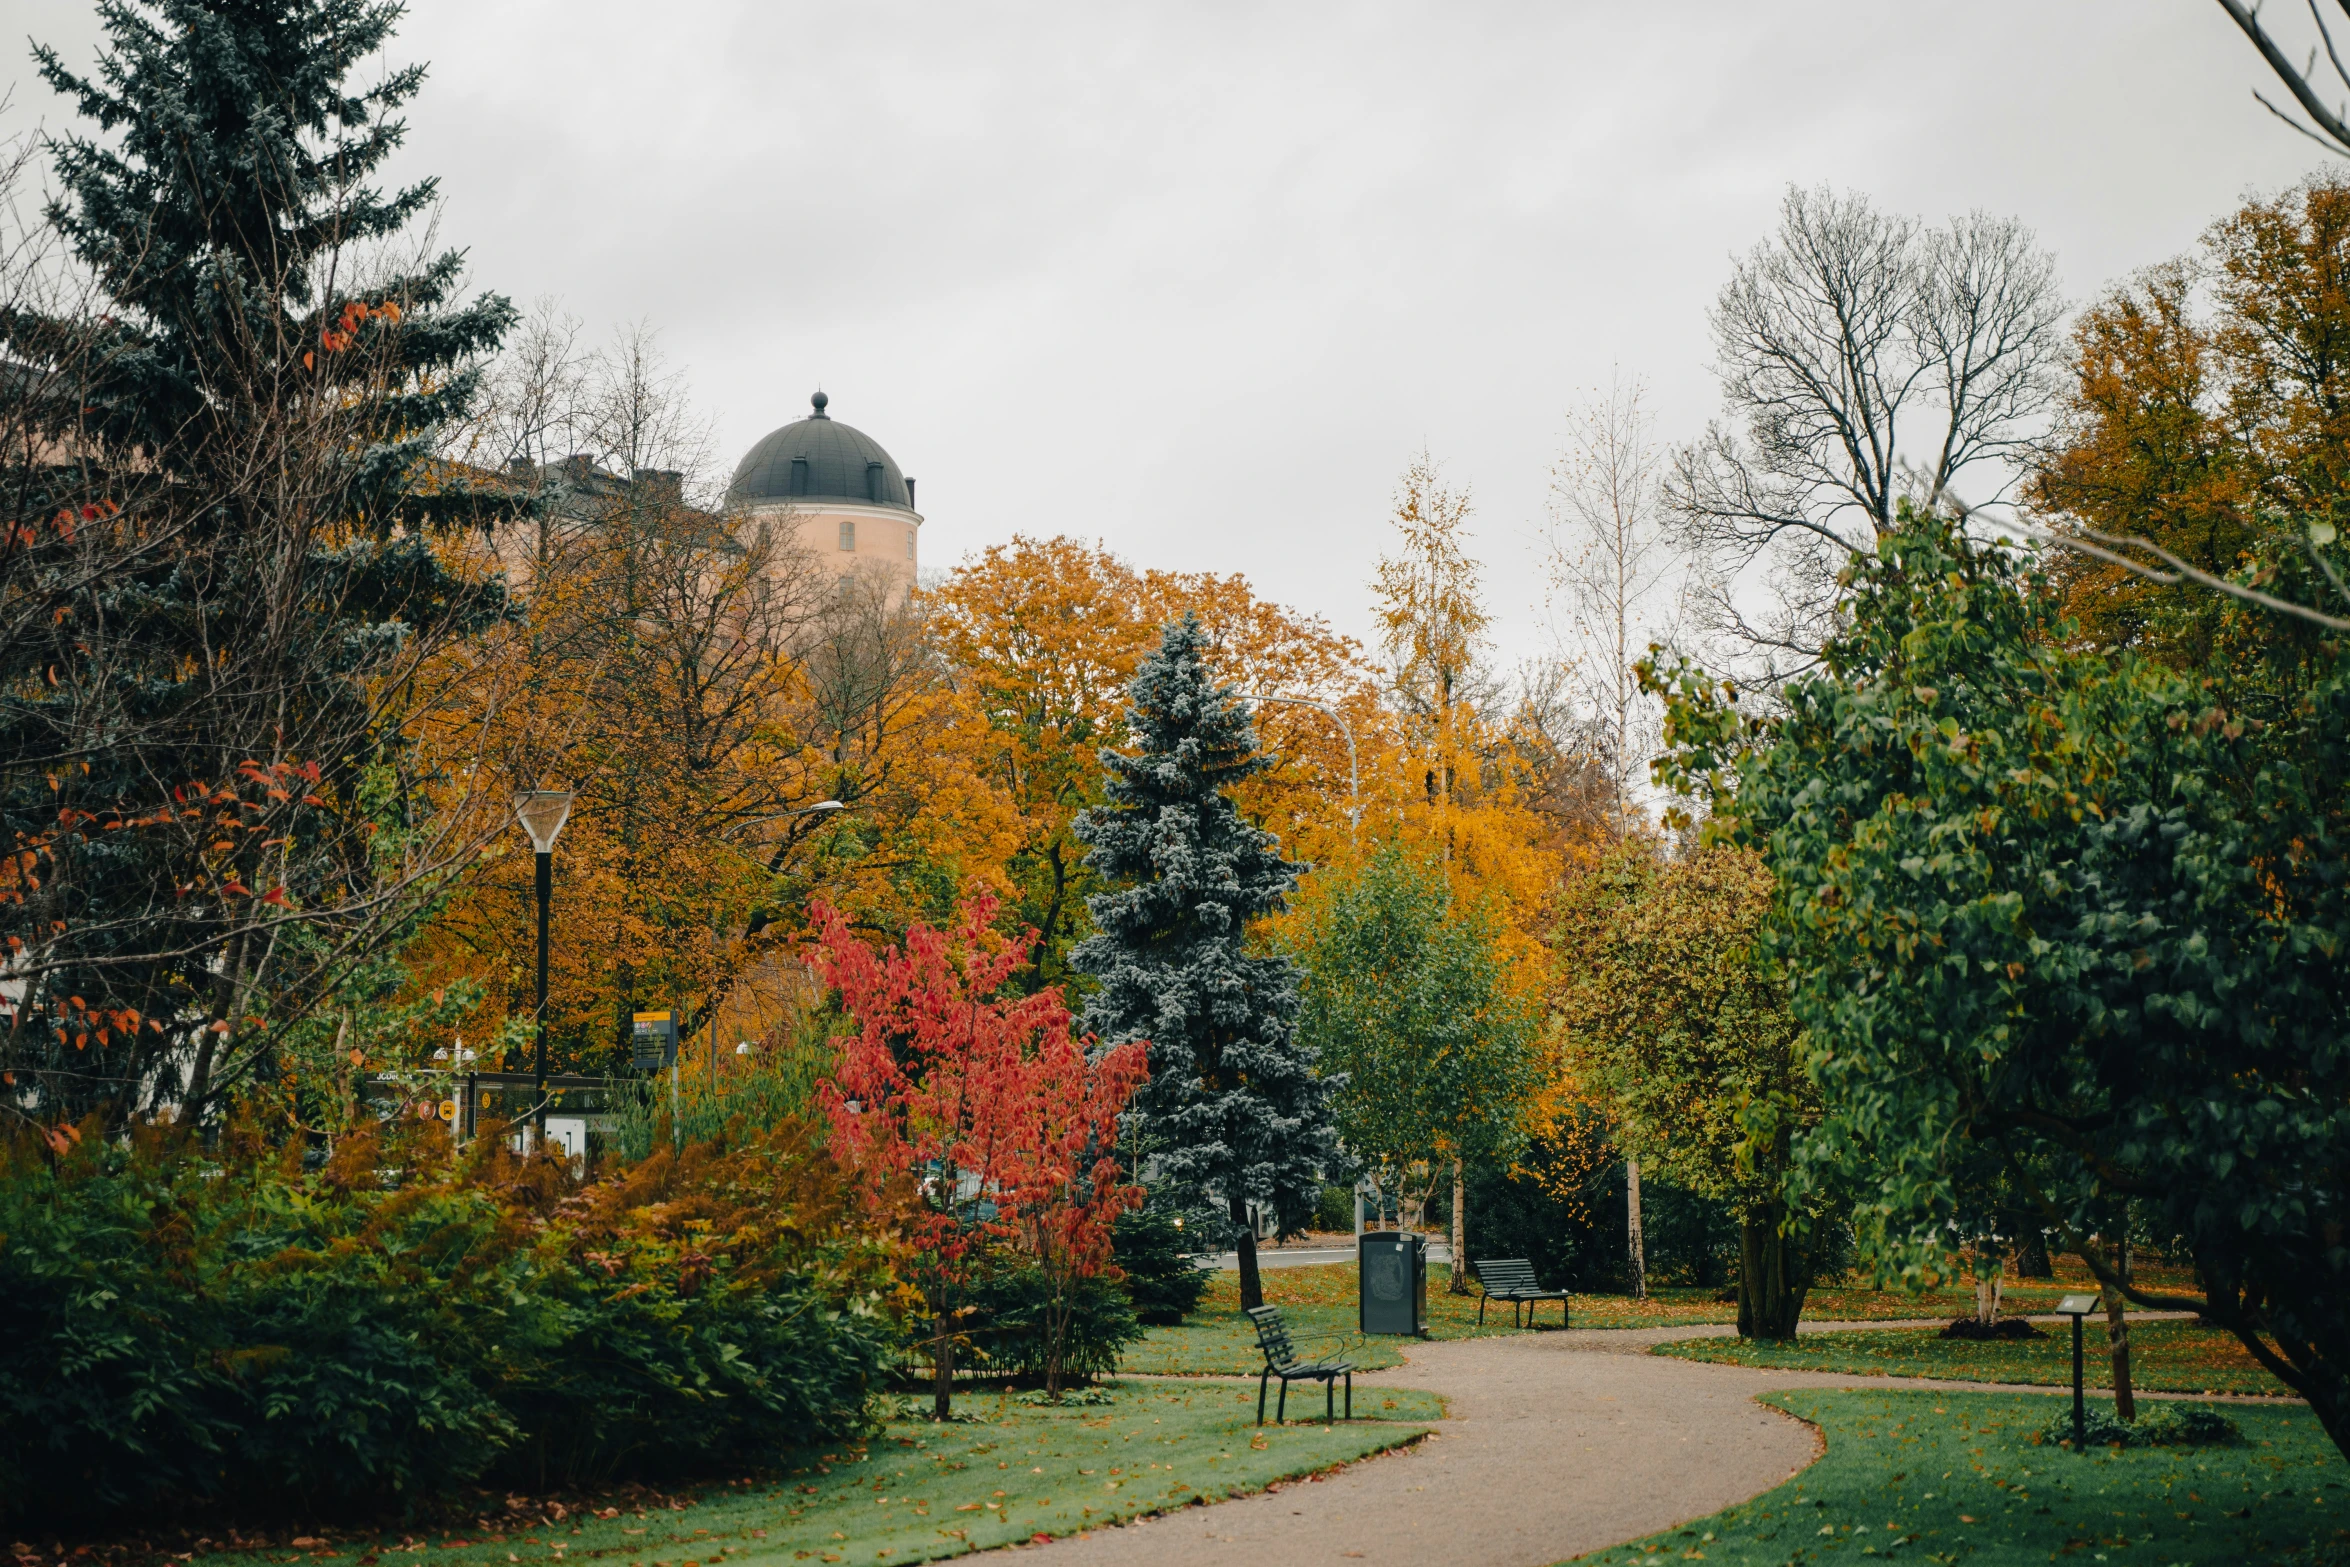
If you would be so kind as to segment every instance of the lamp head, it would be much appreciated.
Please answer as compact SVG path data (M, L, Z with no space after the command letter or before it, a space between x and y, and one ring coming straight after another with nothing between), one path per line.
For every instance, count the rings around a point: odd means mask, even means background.
M514 809L518 821L530 838L537 853L550 853L559 834L567 821L575 794L568 790L534 790L517 792L514 798Z

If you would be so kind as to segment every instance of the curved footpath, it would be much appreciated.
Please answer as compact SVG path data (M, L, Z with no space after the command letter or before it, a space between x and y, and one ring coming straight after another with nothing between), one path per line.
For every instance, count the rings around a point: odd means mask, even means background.
M1539 1567L1651 1533L1741 1502L1780 1483L1812 1462L1821 1446L1811 1426L1751 1401L1756 1392L1788 1387L1983 1388L1983 1384L1757 1369L1649 1355L1656 1342L1724 1333L1715 1327L1555 1332L1411 1345L1404 1368L1355 1377L1358 1398L1385 1385L1430 1389L1449 1400L1441 1433L1416 1446L1270 1492L1029 1548L1066 1567L1205 1567L1247 1562L1378 1567ZM1806 1325L1806 1331L1938 1324L1864 1322Z

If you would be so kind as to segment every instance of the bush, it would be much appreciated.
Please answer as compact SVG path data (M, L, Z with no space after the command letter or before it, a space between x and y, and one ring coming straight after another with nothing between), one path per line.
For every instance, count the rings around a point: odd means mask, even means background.
M122 1145L88 1139L61 1160L29 1136L0 1147L0 1516L12 1522L205 1508L302 1515L354 1511L480 1478L572 1483L750 1457L858 1427L897 1330L885 1315L886 1257L844 1236L829 1166L789 1128L725 1152L693 1147L578 1188L560 1159L517 1160L491 1135L458 1157L437 1131L413 1126L345 1139L322 1169L305 1171L300 1145L274 1149L235 1131L211 1154L184 1138L142 1131Z
M2088 1403L2085 1409L2084 1429L2087 1445L2131 1447L2237 1445L2243 1440L2235 1422L2211 1408L2163 1401L2147 1401L2134 1422L2122 1422L2109 1403ZM2043 1443L2070 1446L2074 1436L2073 1415L2069 1402L2041 1429L2040 1438Z
M1939 1338L1972 1341L2029 1340L2045 1339L2050 1336L2022 1317L2003 1317L1992 1323L1984 1323L1973 1317L1954 1318L1940 1331Z
M1353 1233L1355 1214L1355 1196L1353 1186L1326 1183L1321 1190L1315 1210L1314 1228L1326 1233Z
M1011 1267L983 1277L963 1292L964 1303L972 1307L970 1338L976 1352L969 1365L977 1374L1019 1380L1043 1380L1047 1363L1046 1309L1050 1291L1043 1271L1034 1267ZM1132 1304L1117 1282L1098 1276L1076 1281L1063 1358L1064 1379L1082 1381L1114 1373L1122 1350L1143 1335Z
M1178 1325L1195 1307L1208 1286L1208 1274L1194 1263L1195 1247L1173 1213L1149 1204L1122 1214L1113 1228L1114 1260L1124 1275L1123 1288L1140 1323L1153 1326Z
M1468 1171L1467 1210L1468 1249L1471 1258L1526 1257L1544 1287L1601 1290L1622 1289L1628 1273L1623 1168L1619 1162L1588 1168L1577 1145L1536 1137L1516 1165L1506 1169L1472 1165Z
M812 1025L798 1033L758 1044L753 1055L727 1058L714 1086L701 1071L681 1071L678 1078L678 1102L673 1116L669 1075L665 1070L635 1080L615 1094L608 1138L618 1155L632 1162L648 1158L658 1147L704 1143L727 1145L736 1138L811 1117L818 1080L832 1067L837 1051Z
M890 1362L900 1326L886 1310L887 1260L873 1243L847 1239L841 1193L830 1161L813 1155L797 1122L770 1133L738 1133L729 1149L690 1143L681 1156L663 1150L558 1202L539 1250L541 1297L552 1307L546 1333L515 1366L507 1397L532 1442L500 1466L502 1476L535 1482L690 1472L857 1430Z

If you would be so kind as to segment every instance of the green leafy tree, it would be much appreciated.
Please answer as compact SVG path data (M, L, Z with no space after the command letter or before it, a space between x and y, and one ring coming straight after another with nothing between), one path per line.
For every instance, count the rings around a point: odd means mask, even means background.
M1756 854L1718 847L1666 862L1637 844L1620 851L1573 887L1563 923L1561 1014L1575 1055L1615 1109L1619 1147L1671 1183L1728 1204L1740 1224L1739 1333L1750 1338L1791 1339L1822 1256L1835 1253L1838 1219L1820 1193L1808 1207L1790 1192L1789 1167L1796 1136L1819 1118L1819 1099L1804 1071L1803 1032L1789 1007L1786 987L1757 948L1772 902L1771 878Z
M495 295L459 303L460 254L449 251L409 271L377 264L435 194L431 180L385 195L369 183L404 136L394 112L418 90L421 67L374 72L401 8L365 0L104 0L101 68L84 78L42 48L38 69L97 131L48 141L57 190L45 216L91 294L66 308L14 293L0 300L0 345L21 430L0 465L0 827L17 877L0 903L15 1013L0 1055L40 1111L121 1115L175 1100L187 1118L272 1068L282 1031L398 940L472 846L428 827L425 794L448 781L402 726L432 699L436 656L507 611L501 582L455 569L444 541L512 508L431 460L435 437L475 396L475 366L514 316Z
M1500 952L1502 925L1485 903L1457 904L1438 863L1393 844L1356 867L1331 873L1304 907L1289 944L1305 975L1299 1034L1337 1085L1333 1101L1339 1135L1350 1155L1373 1166L1388 1190L1406 1190L1416 1169L1430 1188L1447 1166L1505 1163L1523 1143L1522 1112L1537 1083L1537 1018L1528 1002L1511 988ZM1466 1251L1454 1269L1455 1284L1465 1289Z
M1778 889L1774 949L1791 978L1793 1011L1817 1044L1806 1062L1828 1113L1800 1147L1799 1171L1866 1172L1860 1211L1886 1277L1934 1269L1978 1165L1989 1160L2106 1287L2141 1305L2200 1309L2309 1402L2339 1446L2350 1447L2350 1050L2342 959L2350 930L2350 672L2337 645L2332 673L2262 721L2223 709L2201 677L2070 647L2045 582L2010 548L1971 544L1952 522L1912 513L1852 570L1846 631L1830 645L1825 673L1789 686L1782 715L1749 721L1721 685L1685 664L1657 675L1671 693L1670 776L1711 790L1717 831L1766 857ZM2200 1295L2155 1288L2121 1266L2112 1217L2126 1200L2155 1233L2183 1237L2200 1277Z
M1208 671L1208 639L1196 614L1185 614L1136 672L1128 717L1137 752L1104 751L1105 803L1081 814L1074 829L1097 870L1117 888L1087 900L1098 932L1072 951L1072 967L1098 981L1083 1024L1107 1046L1148 1040L1149 1077L1132 1101L1133 1134L1154 1187L1178 1205L1218 1201L1235 1228L1244 1307L1262 1304L1251 1209L1271 1214L1280 1235L1301 1232L1313 1217L1324 1166L1335 1156L1326 1082L1316 1074L1313 1051L1297 1038L1298 972L1288 956L1249 951L1249 925L1281 909L1298 869L1282 858L1275 837L1242 818L1227 791L1266 766L1243 707Z

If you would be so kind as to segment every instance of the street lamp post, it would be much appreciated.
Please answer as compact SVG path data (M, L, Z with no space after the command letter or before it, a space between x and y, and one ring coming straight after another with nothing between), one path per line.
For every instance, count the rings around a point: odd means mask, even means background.
M1349 754L1350 798L1349 817L1351 846L1359 846L1359 822L1360 808L1356 745L1351 725L1334 706L1317 700L1300 697L1254 693L1241 693L1243 700L1303 706L1314 709L1326 715L1339 725L1346 740Z
M2074 1450L2077 1456L2085 1452L2085 1404L2083 1386L2083 1318L2098 1307L2098 1297L2090 1294L2066 1295L2056 1306L2057 1313L2071 1317L2072 1337Z
M535 999L535 1148L543 1152L546 1138L548 1084L547 1041L547 1014L552 848L567 819L575 796L568 790L518 791L513 801L517 820L531 840L535 851L537 915L537 953Z

